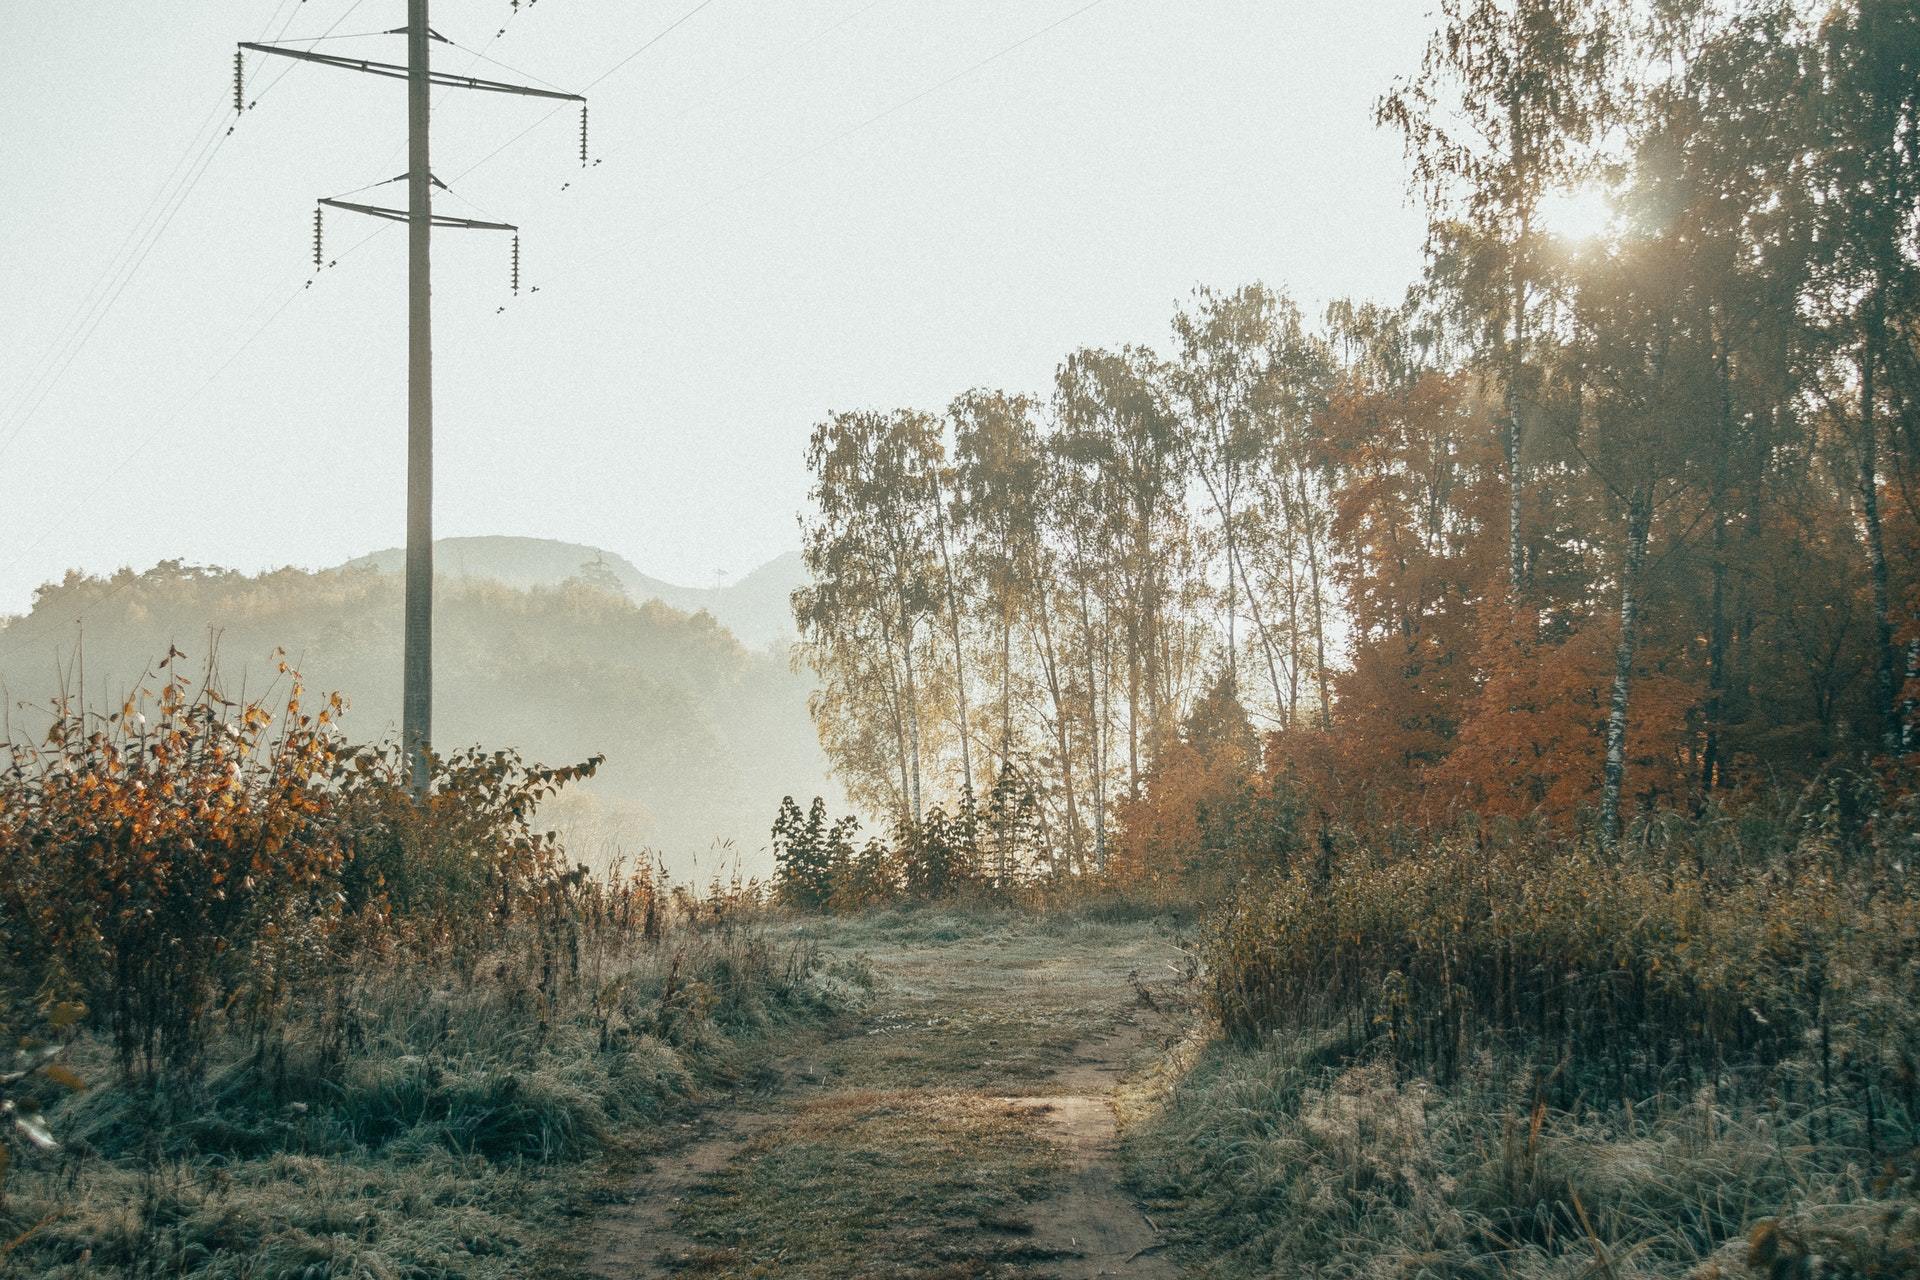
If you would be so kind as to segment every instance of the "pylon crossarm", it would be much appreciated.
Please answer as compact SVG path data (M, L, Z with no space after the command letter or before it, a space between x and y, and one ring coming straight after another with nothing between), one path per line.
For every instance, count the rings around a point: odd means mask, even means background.
M336 208L382 219L404 223L410 220L410 214L405 210L368 205L331 198L323 198L318 201L320 205ZM516 225L470 219L435 213L431 215L433 227L516 232L520 229Z
M239 49L282 56L389 78L406 80L409 74L406 66L252 42L240 42ZM585 102L586 98L582 95L442 72L429 72L429 80L432 85L566 101Z
M428 35L431 40L452 45L452 41L432 28L428 28ZM386 31L381 34L389 35L405 35L409 33L409 29L403 26Z

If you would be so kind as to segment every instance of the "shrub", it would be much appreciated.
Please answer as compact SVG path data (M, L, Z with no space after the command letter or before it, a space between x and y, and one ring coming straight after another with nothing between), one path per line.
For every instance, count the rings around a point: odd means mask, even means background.
M1849 1146L1824 1140L1829 1120L1857 1134L1862 1122L1826 1112L1785 1112L1762 1093L1743 1098L1712 1088L1647 1098L1634 1107L1551 1106L1527 1057L1490 1049L1477 1054L1445 1088L1378 1057L1351 1066L1343 1032L1276 1031L1256 1045L1214 1042L1127 1140L1135 1185L1158 1202L1148 1208L1176 1239L1192 1246L1197 1273L1218 1279L1283 1275L1622 1280L1768 1280L1781 1276L1904 1277L1914 1275L1917 1183L1888 1187ZM1910 1180L1913 1161L1898 1162Z
M1890 812L1859 842L1842 839L1830 810L1804 804L1770 822L1712 817L1698 824L1675 820L1649 827L1618 853L1533 835L1456 832L1398 857L1350 847L1325 867L1296 867L1245 895L1224 914L1208 955L1209 1003L1224 1029L1243 1040L1276 1028L1340 1027L1355 1049L1371 1043L1444 1082L1489 1038L1525 1043L1556 1076L1558 1095L1630 1099L1652 1090L1795 1062L1771 1083L1808 1105L1849 1097L1858 1102L1868 1149L1885 1144L1890 1117L1917 1115L1913 1065L1920 1055L1920 887L1907 869L1912 811Z
M0 782L0 923L15 972L30 976L48 994L84 993L89 1006L105 1011L123 1064L187 1066L198 1060L207 1014L242 992L254 944L306 945L338 915L341 852L327 821L323 792L337 760L337 699L308 717L295 681L276 735L268 737L273 718L258 704L237 708L176 669L177 652L161 665L159 692L130 699L103 723L62 702L43 745L9 744Z
M934 804L918 822L904 815L894 825L889 842L874 837L856 848L860 823L850 815L829 823L824 800L816 796L804 818L792 796L784 797L772 828L776 896L783 904L803 909L854 910L902 899L936 901L967 893L1006 894L1044 873L1038 799L1028 775L1005 764L983 810L964 787L952 813Z
M1145 887L1186 888L1208 898L1249 870L1264 872L1286 864L1296 850L1300 813L1299 797L1287 778L1262 773L1252 727L1224 672L1182 725L1179 734L1160 744L1139 795L1123 799L1117 807L1119 826L1109 870L1115 881Z
M852 839L859 822L849 814L829 826L824 798L815 797L804 820L792 796L784 797L772 831L776 891L783 902L799 908L817 908L825 905L834 894L834 870L853 860Z
M512 753L471 751L432 761L432 791L423 804L412 796L399 750L348 746L338 727L343 701L336 695L310 713L295 672L277 716L261 701L238 705L218 693L211 668L197 680L185 675L176 650L159 667L155 681L105 717L59 701L42 742L6 742L0 778L0 945L9 964L6 994L46 1003L75 996L105 1021L124 1070L195 1076L216 1013L243 1019L262 1040L305 975L349 960L335 949L391 942L467 966L517 922L540 957L538 992L550 996L563 968L576 963L582 913L639 914L642 928L656 908L647 875L597 882L565 862L553 837L530 826L537 804L598 763L553 770L524 764Z

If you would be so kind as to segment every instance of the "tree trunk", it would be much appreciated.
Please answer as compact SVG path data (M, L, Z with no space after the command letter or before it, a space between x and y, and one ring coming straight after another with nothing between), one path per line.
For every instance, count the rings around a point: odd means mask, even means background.
M1509 360L1508 384L1505 391L1505 411L1506 419L1503 443L1503 452L1509 475L1508 540L1509 587L1513 599L1517 604L1523 593L1525 574L1523 526L1524 482L1521 472L1522 431L1517 390L1514 384L1519 375L1519 361L1517 357Z
M1098 680L1089 591L1083 574L1079 588L1082 629L1088 680L1088 712L1090 731L1090 761L1091 783L1094 792L1092 816L1095 870L1104 873L1106 864L1104 816L1105 804L1105 774L1107 743L1104 720L1105 698Z
M1899 704L1900 722L1899 728L1900 740L1899 750L1904 753L1912 751L1916 745L1916 737L1920 737L1920 724L1916 723L1916 699L1909 691L1920 685L1920 639L1915 639L1907 645L1902 696Z
M1722 776L1720 736L1727 681L1727 656L1731 632L1727 608L1728 573L1726 504L1733 418L1728 352L1723 337L1716 344L1716 371L1720 385L1720 397L1717 445L1710 502L1712 510L1711 551L1712 574L1708 644L1709 681L1705 712L1705 740L1702 755L1700 786L1702 805L1708 800Z
M1147 555L1151 567L1142 608L1142 644L1144 659L1149 752L1156 752L1164 742L1163 723L1165 700L1162 686L1164 677L1161 658L1160 587L1160 571L1149 544Z
M1227 650L1229 687L1238 697L1237 672L1237 546L1234 533L1233 509L1230 478L1227 484L1228 495L1221 509L1228 564L1227 617L1228 641Z
M910 812L912 803L912 785L910 775L910 758L902 700L900 683L895 670L890 633L883 638L886 649L885 662L888 699L896 738L896 757L900 778L900 803L903 816Z
M1323 730L1332 729L1331 696L1328 678L1324 608L1317 553L1310 543L1309 551L1310 586L1313 593L1312 599L1315 637L1316 679L1320 709L1320 725Z
M919 721L919 700L912 655L913 627L902 606L905 640L903 647L905 708L911 769L911 803L913 820L917 826L923 819L921 747Z
M1248 600L1274 695L1276 713L1287 710L1289 702L1278 674L1278 659L1260 609L1257 595L1249 589ZM1236 684L1232 684L1230 674L1230 686L1237 701L1240 695Z
M1057 656L1050 625L1050 609L1046 585L1043 580L1040 584L1040 620L1042 631L1042 664L1053 706L1057 749L1062 774L1067 830L1067 853L1069 869L1079 860L1079 823L1066 709L1059 680Z
M1706 730L1701 769L1700 788L1703 802L1710 797L1713 790L1724 782L1724 766L1721 759L1721 723L1727 686L1727 659L1730 631L1726 602L1729 569L1725 552L1726 536L1726 515L1716 508L1712 533L1712 577L1708 645L1709 681L1705 712Z
M1138 616L1130 616L1128 624L1127 653L1128 746L1129 800L1137 800L1140 793L1139 731L1141 692L1141 666Z
M1012 724L1011 703L1011 652L1012 612L1009 602L1003 599L1001 625L1002 702L1000 763L1003 770L1011 765Z
M1320 710L1320 726L1324 731L1332 726L1330 692L1327 676L1326 636L1323 595L1320 568L1320 554L1313 516L1306 491L1304 471L1296 471L1296 497L1302 513L1304 536L1307 550L1316 664L1316 680Z
M950 641L952 645L963 782L966 794L973 795L971 768L967 696L964 654L957 596L949 553L945 512L937 470L931 478L934 515L947 598Z
M1511 268L1512 312L1504 394L1505 431L1503 444L1509 479L1508 526L1509 585L1514 605L1519 605L1527 585L1528 572L1524 534L1524 501L1526 481L1523 471L1523 424L1521 414L1520 385L1525 363L1527 275L1525 257L1530 228L1528 218L1523 211L1514 248L1514 260ZM1517 174L1526 172L1526 134L1517 91L1508 102L1512 167Z
M1898 663L1892 618L1890 580L1879 509L1878 438L1875 408L1879 300L1875 297L1868 320L1868 334L1863 341L1861 359L1861 433L1859 485L1872 594L1876 650L1875 710L1879 719L1882 748L1890 755L1899 755L1903 742L1899 710Z
M1640 602L1640 579L1644 565L1652 520L1653 498L1651 483L1636 486L1629 503L1626 555L1620 578L1619 632L1606 733L1606 745L1599 833L1604 846L1610 849L1616 845L1620 835L1622 790L1625 776L1629 702Z
M1286 705L1286 720L1290 728L1299 723L1298 712L1299 690L1302 669L1300 612L1298 570L1293 543L1292 520L1289 516L1288 544L1284 552L1286 598L1289 627L1288 646L1288 674Z

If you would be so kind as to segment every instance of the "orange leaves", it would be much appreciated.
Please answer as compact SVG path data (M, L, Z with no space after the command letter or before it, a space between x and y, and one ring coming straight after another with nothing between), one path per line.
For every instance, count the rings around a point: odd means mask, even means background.
M1161 749L1141 797L1121 801L1116 812L1121 828L1112 848L1110 870L1125 882L1144 881L1178 873L1203 847L1202 813L1209 801L1236 793L1246 780L1246 761L1211 759L1187 743L1176 740Z
M169 673L157 692L142 691L122 703L108 730L89 732L86 713L64 704L42 745L7 744L9 767L0 778L0 902L7 918L37 922L0 938L25 973L41 972L93 994L108 1015L125 1062L183 1062L195 1056L198 1019L210 993L230 981L221 958L289 904L288 894L333 859L332 835L311 820L311 811L286 801L315 785L320 745L313 731L292 725L270 740L273 712L258 703L238 709L203 680L197 689L172 669L182 655L172 649L159 669Z
M1466 705L1452 752L1431 773L1426 809L1436 819L1455 807L1512 818L1538 815L1565 828L1597 794L1614 639L1613 627L1592 623L1557 643L1529 640L1532 627L1521 620L1495 620L1484 629L1478 664L1485 673L1482 684ZM1689 715L1699 696L1689 681L1646 668L1636 675L1628 748L1631 784L1645 802L1670 797L1685 789L1684 755Z
M162 663L165 681L126 700L112 717L94 717L63 703L42 743L0 745L0 970L29 990L82 993L106 1016L126 1066L192 1068L205 1038L208 1012L253 991L248 1017L271 1017L278 970L324 954L345 912L378 926L407 921L457 949L495 932L527 902L572 904L580 889L554 890L571 873L551 833L536 837L525 823L542 800L597 769L599 758L565 768L526 767L512 754L471 751L434 762L434 796L424 810L412 800L398 750L349 748L339 736L337 695L308 717L296 676L280 704L237 704L172 670L182 656L176 650Z

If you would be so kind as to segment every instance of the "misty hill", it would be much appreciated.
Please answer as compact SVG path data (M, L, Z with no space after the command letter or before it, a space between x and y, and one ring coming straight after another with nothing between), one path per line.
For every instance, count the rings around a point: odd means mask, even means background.
M579 576L584 564L599 561L612 573L633 601L657 600L687 613L707 612L748 646L757 649L792 639L794 632L789 602L792 591L805 582L805 571L798 551L779 556L730 586L717 588L685 587L648 576L621 555L588 545L540 538L488 536L440 539L435 544L436 574L442 578L491 580L516 588L554 587ZM404 550L390 547L352 560L344 568L370 567L385 573L400 574L404 565Z
M783 657L747 649L712 617L682 612L655 601L637 603L583 583L521 589L477 577L453 577L440 582L436 616L435 744L518 748L531 759L559 765L605 754L604 769L554 815L584 857L609 840L633 854L643 845L661 849L676 873L685 874L697 854L704 877L714 839L733 839L754 871L771 816L782 794L810 795L825 788L826 766L805 707L811 679L792 673ZM357 741L397 736L401 642L401 579L366 567L317 572L285 569L254 576L169 562L140 575L127 569L107 580L77 575L39 592L33 611L0 629L0 670L16 731L57 691L57 663L71 663L83 627L87 704L112 706L172 644L189 655L196 670L216 630L223 693L257 695L274 680L274 649L283 647L314 693L341 691L351 702L345 730ZM68 684L77 690L81 672L69 667Z

